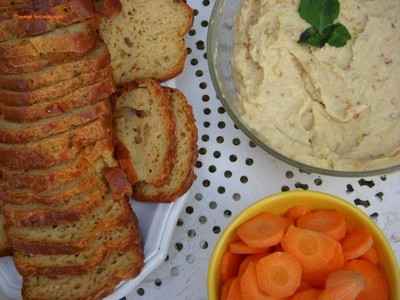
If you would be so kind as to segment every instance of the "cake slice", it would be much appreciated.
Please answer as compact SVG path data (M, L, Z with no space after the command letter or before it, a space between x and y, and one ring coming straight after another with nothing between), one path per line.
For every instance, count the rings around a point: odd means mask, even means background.
M139 274L143 266L143 251L141 246L136 240L122 250L118 250L114 251L100 264L86 273L81 275L61 275L50 278L45 276L26 276L24 281L22 293L25 300L48 300L52 299L63 300L98 300L102 299L111 293L118 284L124 280L134 277Z
M37 10L30 8L24 8L20 9L15 12L3 13L0 25L0 42L20 38L39 35L52 31L58 28L63 27L95 17L95 12L93 4L91 0L69 0L57 5ZM46 18L42 17L46 14Z
M167 183L159 187L147 183L141 182L134 187L134 198L141 201L160 202L172 202L184 194L191 186L195 178L194 171L194 167L197 157L197 129L191 107L184 96L180 91L168 88L164 88L170 96L172 101L172 107L176 123L177 151L176 159L174 163L172 171Z
M71 79L81 74L89 73L103 69L110 64L110 56L106 46L103 42L98 42L95 48L84 56L82 58L63 63L50 66L38 71L29 73L21 73L8 75L0 74L0 88L17 91L26 92L48 86L63 81Z
M48 33L32 37L0 42L0 58L6 60L10 58L23 57L28 57L39 58L42 56L57 54L57 55L68 54L76 54L81 56L88 52L95 47L97 40L96 30L97 26L97 22L94 19L86 22L74 24L67 27L60 28Z
M27 106L65 96L77 89L94 84L105 79L112 81L112 70L110 66L105 67L105 68L88 73L81 74L73 78L55 83L55 84L27 92L9 91L11 90L0 89L0 102L7 105L14 106Z
M4 120L0 120L0 143L13 144L18 144L31 143L35 141L41 140L47 137L63 133L75 128L89 123L101 118L109 116L111 112L110 104L108 99L106 99L93 105L90 105L67 112L57 116L39 120L39 121L28 123L17 123Z
M142 181L158 186L165 184L170 176L175 158L176 137L175 136L175 122L171 107L171 100L167 93L162 89L158 83L152 80L146 80L142 82L132 84L123 89L114 101L114 121L116 145L116 156L122 168L126 173L132 185Z
M111 19L103 19L100 28L100 34L110 50L115 79L118 85L134 80L139 80L152 78L161 81L172 78L182 72L187 53L184 37L191 27L193 19L193 12L184 0L122 0L122 12L117 16Z
M108 118L101 118L88 124L83 125L64 133L60 134L37 141L23 144L0 144L0 166L11 169L17 170L44 169L48 168L75 158L83 148L100 140L109 138L111 134L111 126Z

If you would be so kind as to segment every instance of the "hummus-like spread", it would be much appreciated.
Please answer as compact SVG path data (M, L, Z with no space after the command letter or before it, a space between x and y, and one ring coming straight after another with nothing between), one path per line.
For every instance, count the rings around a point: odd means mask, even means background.
M347 27L353 37L344 48L337 48L326 45L323 49L297 44L300 34L310 26L298 14L299 0L244 0L236 24L236 32L233 62L234 74L240 101L243 120L251 128L273 149L290 158L313 166L344 171L358 171L378 169L400 164L400 0L340 0L341 6L339 21Z

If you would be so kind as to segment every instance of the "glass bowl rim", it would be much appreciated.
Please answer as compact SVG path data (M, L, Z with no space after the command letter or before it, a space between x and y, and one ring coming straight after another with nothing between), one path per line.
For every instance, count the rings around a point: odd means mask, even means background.
M218 79L216 68L216 47L217 39L216 26L222 6L226 0L216 0L210 17L207 40L208 65L211 79L217 95L230 117L242 132L261 148L266 152L275 158L284 162L293 167L297 168L306 172L339 177L366 177L382 175L386 175L394 172L400 170L400 164L380 169L361 171L344 171L320 168L292 159L274 149L263 142L253 133L233 110L230 105L228 100L223 95L222 88Z

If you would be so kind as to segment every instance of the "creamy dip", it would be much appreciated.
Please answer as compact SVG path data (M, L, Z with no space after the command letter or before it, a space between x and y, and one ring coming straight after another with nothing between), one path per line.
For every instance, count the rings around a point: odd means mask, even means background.
M340 0L341 8L339 21L346 26L353 37L344 48L335 48L328 45L321 49L309 46L299 45L297 42L301 33L310 26L298 14L299 0L244 0L242 4L240 14L237 19L233 66L244 122L251 128L272 148L288 157L313 166L337 170L354 171L377 169L400 164L400 0Z

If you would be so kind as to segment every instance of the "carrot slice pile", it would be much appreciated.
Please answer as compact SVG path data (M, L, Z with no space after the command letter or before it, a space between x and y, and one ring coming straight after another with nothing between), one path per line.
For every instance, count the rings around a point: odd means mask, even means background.
M239 255L230 252L226 252L223 257L221 263L220 269L220 273L221 281L224 283L231 278L235 277L237 275L240 264L244 258Z
M260 248L256 248L250 247L246 244L244 242L238 241L239 242L234 242L230 244L230 252L236 254L258 254L267 252L267 249Z
M365 281L361 273L356 272L352 271L345 271L343 270L330 274L326 282L326 289L322 293L319 300L356 300L361 291L365 288Z
M368 261L362 260L353 260L346 263L344 269L354 271L360 273L363 277L365 281L366 285L356 300L389 300L389 288L388 283L385 276L382 272L377 266L373 264Z
M275 298L273 298L261 291L259 287L257 282L256 265L254 262L250 261L246 269L240 279L241 294L243 299L250 300L271 300Z
M238 227L221 262L220 269L220 300L389 300L389 286L385 273L380 269L379 250L376 246L370 233L338 212L331 210L318 210L312 211L308 208L303 206L297 206L290 209L282 216L274 215L270 213L263 213L246 222Z
M291 254L283 252L276 252L261 259L260 259L256 266L257 277L258 285L262 291L274 297L281 298L292 296L296 291L300 285L301 282L302 268L299 262Z
M344 216L338 212L330 210L321 210L308 213L301 217L297 221L297 225L298 227L320 232L325 234L331 237L336 240L341 240L345 237L346 233L346 221Z
M351 231L345 238L342 242L342 245L345 259L350 260L358 258L365 254L369 250L370 250L373 244L373 240L371 235L367 231L363 229L358 228Z
M267 248L278 244L281 240L284 234L286 228L288 224L286 219L269 213L264 213L259 215L247 222L243 224L238 228L237 233L241 240L251 247L258 248Z
M296 293L290 300L319 300L319 296L320 296L322 291L317 289L306 289L308 290L301 291Z
M312 211L307 207L305 206L296 206L289 209L288 210L285 214L285 216L295 221L301 217L307 214Z

